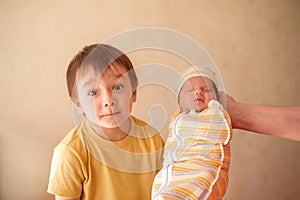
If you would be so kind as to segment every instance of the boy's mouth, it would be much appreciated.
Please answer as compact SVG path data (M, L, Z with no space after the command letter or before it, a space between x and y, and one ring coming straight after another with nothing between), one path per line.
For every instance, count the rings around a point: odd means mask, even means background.
M120 114L120 112L111 112L113 113L108 113L100 115L100 117L110 117L114 116L118 114Z

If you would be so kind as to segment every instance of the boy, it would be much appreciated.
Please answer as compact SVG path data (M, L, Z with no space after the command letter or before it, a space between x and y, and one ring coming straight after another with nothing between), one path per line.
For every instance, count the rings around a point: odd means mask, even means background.
M150 199L152 182L157 171L161 168L162 152L164 144L158 132L144 122L130 115L132 106L136 99L137 78L132 65L128 57L117 49L105 44L94 44L84 48L73 58L68 67L67 74L67 82L70 99L84 118L60 143L54 150L48 188L48 192L55 195L56 199L87 199L91 200L98 199Z
M231 128L229 116L223 108L217 101L217 84L214 74L210 71L194 66L185 71L183 76L184 80L180 85L178 95L177 94L180 110L180 114L176 114L171 117L171 122L169 128L169 133L165 147L163 168L156 176L153 184L152 195L152 199L221 199L225 193L228 183L228 173L230 158L230 152L229 141L231 137Z

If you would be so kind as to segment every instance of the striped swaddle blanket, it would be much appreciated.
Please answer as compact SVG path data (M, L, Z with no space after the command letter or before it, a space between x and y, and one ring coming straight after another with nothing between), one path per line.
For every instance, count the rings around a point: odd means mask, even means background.
M155 177L152 190L152 199L221 199L225 193L228 183L228 171L230 159L230 152L229 141L231 137L231 126L229 116L218 101L212 100L209 103L208 108L199 113L194 111L188 111L171 117L169 129L169 133L165 147L163 167Z

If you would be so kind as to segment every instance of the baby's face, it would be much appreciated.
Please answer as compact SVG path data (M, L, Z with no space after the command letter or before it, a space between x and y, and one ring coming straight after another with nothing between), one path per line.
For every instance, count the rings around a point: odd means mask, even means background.
M119 127L128 120L132 109L132 103L136 101L136 96L133 92L129 76L125 68L121 66L116 66L112 68L108 68L102 75L98 73L91 69L86 72L83 77L78 80L77 85L79 105L83 111L87 119L101 127L108 128L114 128Z
M210 100L217 100L217 96L215 91L213 82L208 78L204 77L196 76L198 77L193 77L188 79L184 84L179 94L179 105L182 110L191 110L193 109L199 112L203 110L208 107L208 104Z

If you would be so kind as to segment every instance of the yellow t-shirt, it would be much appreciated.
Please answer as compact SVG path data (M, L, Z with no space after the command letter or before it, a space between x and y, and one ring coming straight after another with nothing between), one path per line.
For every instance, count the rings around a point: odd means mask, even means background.
M85 120L82 122L67 135L54 150L48 188L48 192L55 195L72 198L77 198L93 200L104 199L114 200L115 199L139 199L151 199L151 188L154 177L161 167L164 143L157 131L153 128L137 118L131 117L131 128L127 137L121 141L115 142L106 140L95 133Z

